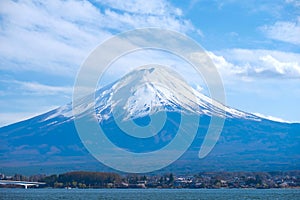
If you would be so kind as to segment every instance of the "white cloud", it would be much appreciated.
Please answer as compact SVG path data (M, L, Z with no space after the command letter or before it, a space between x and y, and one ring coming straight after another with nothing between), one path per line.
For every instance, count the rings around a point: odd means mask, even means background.
M224 56L219 56L215 54L212 52L207 52L209 56L212 60L215 65L219 71L223 76L229 76L234 74L236 75L240 74L244 74L246 72L246 68L241 67L227 61Z
M255 70L259 73L266 71L271 71L275 73L289 77L296 77L300 78L300 67L299 63L295 62L281 62L270 55L265 55L267 56L263 56L259 57L259 61L260 59L264 65L264 66L260 68L256 68Z
M300 54L282 52L278 51L264 50L236 49L229 49L217 52L208 52L208 54L211 58L222 75L226 79L230 79L235 76L243 80L248 80L259 78L277 78L281 79L290 78L300 78Z
M223 79L224 86L226 91L226 96L228 104L233 107L249 112L260 112L255 114L259 116L270 120L289 123L296 122L298 116L296 107L297 108L299 100L299 92L300 68L300 54L296 53L257 49L229 49L213 52L208 52L217 67ZM258 113L265 113L265 115L261 115ZM275 117L273 116L283 116L281 117Z
M261 29L266 35L268 37L272 39L290 43L297 45L299 45L300 43L300 17L299 17L294 21L277 21L276 23L272 25L268 25L261 27Z

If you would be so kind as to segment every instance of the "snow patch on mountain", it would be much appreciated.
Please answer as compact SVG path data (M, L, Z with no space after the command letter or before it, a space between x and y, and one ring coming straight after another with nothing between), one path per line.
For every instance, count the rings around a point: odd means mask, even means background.
M47 121L51 119L58 118L56 117L61 117L68 118L69 120L73 119L73 117L72 106L70 102L69 104L62 106L52 111L50 111L48 115L45 115L47 116L40 121Z
M300 123L298 122L293 122L285 120L281 118L272 116L266 115L259 113L252 113L255 115L261 118L262 118L273 121L284 123Z

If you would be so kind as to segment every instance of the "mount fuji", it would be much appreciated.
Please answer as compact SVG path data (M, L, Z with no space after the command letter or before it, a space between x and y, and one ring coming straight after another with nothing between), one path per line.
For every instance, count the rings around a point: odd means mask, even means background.
M300 162L300 124L284 123L272 121L235 109L226 106L204 95L187 85L180 76L166 68L143 67L136 69L115 82L95 91L95 105L91 105L85 102L85 98L80 99L80 104L74 107L78 117L88 115L91 107L93 111L92 116L96 119L110 141L120 148L137 153L155 151L165 146L174 138L179 127L182 115L194 115L200 118L196 135L194 140L185 153L176 161L170 165L160 170L182 173L189 173L203 171L264 171L299 170ZM84 146L77 132L72 111L73 107L71 103L38 116L0 128L0 171L8 173L21 173L25 174L42 173L56 173L75 170L113 171L95 159ZM119 127L120 123L131 121L142 128L151 124L151 117L162 113L166 113L166 121L157 134L154 126L153 134L145 138L137 138L128 135ZM198 154L213 116L224 119L225 123L219 139L212 151L204 158L199 159Z

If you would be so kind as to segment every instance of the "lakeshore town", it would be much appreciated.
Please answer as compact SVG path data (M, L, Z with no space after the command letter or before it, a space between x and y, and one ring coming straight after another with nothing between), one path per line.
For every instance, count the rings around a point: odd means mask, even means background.
M38 188L43 188L47 187L56 188L65 188L69 189L74 188L82 189L93 188L175 188L204 188L208 189L237 188L254 188L259 189L282 188L300 188L300 171L276 172L206 172L190 175L177 175L170 173L159 175L121 174L106 172L94 172L79 171L75 172L69 172L57 175L41 175L25 176L20 174L16 174L12 176L5 175L0 173L0 182L5 180L14 181L43 182L44 184L39 186ZM21 185L7 184L0 184L0 188L21 188ZM37 186L31 186L31 188L36 188Z

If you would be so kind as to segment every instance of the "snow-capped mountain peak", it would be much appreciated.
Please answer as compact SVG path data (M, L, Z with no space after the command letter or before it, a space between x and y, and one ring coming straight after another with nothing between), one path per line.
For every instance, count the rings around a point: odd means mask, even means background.
M118 110L119 113L122 113L124 119L143 117L160 111L179 112L188 112L188 113L212 115L222 117L234 117L258 120L256 116L227 107L215 101L189 86L185 80L176 72L166 67L156 66L143 66L131 72L113 84L108 91L97 92L96 105L96 113L99 120L105 119L111 116L114 111Z

